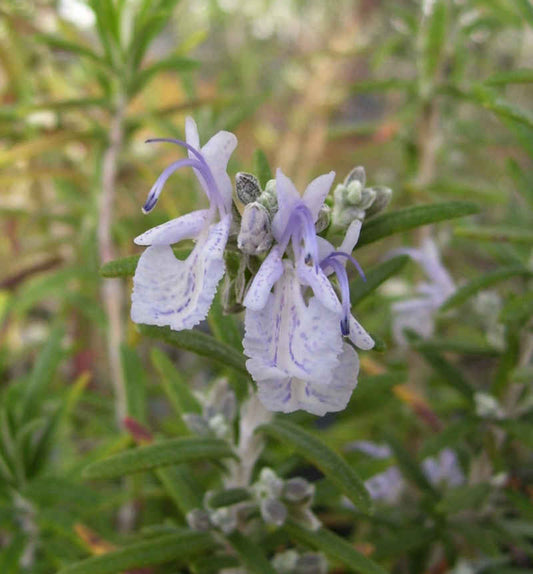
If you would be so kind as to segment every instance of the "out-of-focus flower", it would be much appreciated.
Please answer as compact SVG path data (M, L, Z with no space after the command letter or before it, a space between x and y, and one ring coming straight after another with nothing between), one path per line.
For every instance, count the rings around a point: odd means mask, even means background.
M175 170L187 166L192 167L210 202L210 208L190 213L148 230L134 240L136 244L149 246L141 256L135 273L132 300L131 317L134 322L162 326L169 326L174 330L190 329L206 317L220 280L225 271L224 252L231 223L232 185L226 171L228 160L237 143L236 137L231 133L223 131L217 133L200 150L197 126L192 118L186 118L186 142L175 140L149 140L154 141L168 141L186 148L190 157L175 162L165 169L152 188L143 209L146 214L153 209L166 181ZM196 245L186 260L179 260L174 255L171 245L186 239L196 239Z
M432 239L426 239L419 249L409 248L394 250L393 255L405 254L409 256L421 266L429 280L416 285L417 296L392 304L393 320L393 336L398 344L404 346L406 341L403 329L411 329L425 339L429 337L434 333L435 314L444 301L455 292L455 286L453 280L441 262L437 247Z
M340 250L336 252L330 244L316 235L315 224L334 177L333 172L319 177L310 183L302 197L288 178L278 169L276 180L278 210L272 221L272 233L277 243L266 257L252 282L244 300L246 308L244 350L248 357L247 368L258 385L259 398L267 408L274 411L290 412L300 409L319 415L344 409L356 384L359 364L357 354L353 348L343 341L343 335L348 336L356 346L367 349L373 347L373 341L350 313L349 289L344 262L353 259L350 254L357 240L360 228L350 228ZM334 271L337 276L342 294L340 302L328 277ZM306 298L308 287L314 295ZM283 258L287 251L290 257Z
M445 448L435 457L427 457L422 463L422 469L426 475L431 484L435 486L443 486L452 487L462 485L465 481L464 474L460 466L455 452L449 448Z

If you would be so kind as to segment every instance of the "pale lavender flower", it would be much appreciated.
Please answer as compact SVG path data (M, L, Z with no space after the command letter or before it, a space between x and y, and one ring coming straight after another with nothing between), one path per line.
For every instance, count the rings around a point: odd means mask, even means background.
M422 468L427 478L434 486L445 485L449 487L459 486L465 482L465 476L459 464L456 453L451 449L445 447L437 456L425 458L422 464Z
M416 290L418 294L412 298L397 302L392 305L393 319L393 335L398 344L402 346L406 344L404 329L410 329L417 333L424 338L428 338L434 333L435 314L446 299L454 293L455 287L453 280L443 265L436 245L432 239L428 237L419 249L409 248L395 250L393 255L404 254L408 255L422 267L429 281L418 284Z
M272 221L272 234L277 242L263 262L244 299L246 309L244 351L248 357L247 368L258 385L259 398L269 410L291 412L300 409L319 415L344 409L357 382L359 363L356 351L342 339L347 335L356 346L367 349L373 347L373 341L350 313L349 288L344 264L346 260L353 260L350 254L358 237L359 229L350 228L339 252L316 235L315 224L334 177L333 171L312 181L301 197L289 178L278 169L276 180L278 210ZM342 304L327 276L334 272L338 275Z
M192 167L210 202L210 208L192 212L146 231L135 239L136 244L149 246L141 256L134 276L131 317L134 322L161 326L169 326L174 330L190 329L205 318L225 269L223 257L231 222L232 184L226 172L228 160L237 143L236 137L231 133L223 131L217 133L200 149L197 127L192 117L186 119L186 142L168 139L148 140L171 142L187 149L189 157L175 162L164 170L152 188L143 209L145 213L151 211L155 205L166 181L174 171L186 166ZM170 246L185 239L195 239L196 245L186 260L177 260Z

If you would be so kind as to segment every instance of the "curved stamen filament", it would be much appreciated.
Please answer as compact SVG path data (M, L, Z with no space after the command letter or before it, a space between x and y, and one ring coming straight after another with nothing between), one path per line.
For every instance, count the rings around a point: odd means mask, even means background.
M345 336L349 335L349 320L351 304L350 303L350 294L348 277L344 265L337 259L333 258L328 263L333 269L337 277L341 294L341 299L343 314L341 321L341 331L344 337Z
M351 255L345 252L340 251L336 251L331 253L321 262L321 266L324 268L334 258L343 257L350 261L354 265L362 279L366 282L366 277L364 273L362 268L356 259Z
M147 214L155 207L161 192L167 180L174 172L182 167L191 166L199 169L203 169L203 167L197 160L191 159L183 159L173 163L162 172L152 187L149 193L146 201L142 209L143 213Z
M305 262L308 263L310 258L314 262L316 270L318 267L318 247L316 239L316 231L311 213L305 204L300 203L292 210L286 226L279 243L284 251L290 239L293 238L293 245L298 249L301 242L305 243L305 248L307 252L304 257Z
M222 197L210 168L202 153L198 150L186 142L178 139L170 138L151 138L145 141L148 143L160 143L158 142L172 143L188 150L198 159L194 160L190 158L189 161L194 161L194 164L181 164L184 165L189 165L198 170L206 183L207 189L211 191L211 194L208 193L208 198L213 201L222 213L226 214L226 208Z

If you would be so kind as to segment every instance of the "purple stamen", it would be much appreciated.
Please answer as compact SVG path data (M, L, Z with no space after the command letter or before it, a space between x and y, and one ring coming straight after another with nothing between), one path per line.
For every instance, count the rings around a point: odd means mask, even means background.
M337 277L341 294L341 300L343 311L343 316L341 320L341 331L344 337L345 336L349 335L349 331L350 301L350 293L348 277L346 270L343 264L339 262L336 258L332 258L328 263L333 269ZM329 256L325 261L332 256Z
M344 257L350 261L354 265L362 279L366 282L366 277L364 273L362 268L356 259L351 255L345 252L339 251L330 253L321 263L321 266L324 268L331 262L327 261L331 258L340 257Z
M203 167L197 160L191 159L183 159L173 163L164 170L153 185L149 193L146 201L142 209L143 213L147 214L154 208L157 202L164 185L168 179L174 172L182 167L191 166L199 169L203 169Z
M181 164L173 170L178 169L183 166L189 165L199 171L206 184L207 188L211 193L208 193L208 198L215 203L221 212L225 213L226 211L223 200L211 170L202 153L191 145L184 141L172 138L150 138L144 143L154 143L163 142L176 144L190 151L197 159L181 160L195 163L185 163ZM155 203L146 211L146 203L143 211L146 213L155 206ZM158 180L162 177L166 170L165 170ZM180 162L177 162L170 167L175 165ZM168 179L168 175L163 183Z
M292 210L285 229L279 242L284 251L290 239L293 238L293 246L298 246L303 239L306 251L304 258L306 264L314 261L316 270L318 270L318 248L316 240L316 232L311 213L304 203L300 203Z

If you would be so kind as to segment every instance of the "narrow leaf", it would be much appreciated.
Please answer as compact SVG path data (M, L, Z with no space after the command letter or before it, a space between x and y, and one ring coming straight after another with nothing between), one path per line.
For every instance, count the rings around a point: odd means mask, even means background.
M91 464L84 470L84 477L89 478L109 478L118 477L128 474L181 463L206 459L217 459L235 456L227 443L219 439L196 437L186 437L161 441L153 444L132 449Z
M533 69L521 68L523 69L516 69L498 73L491 76L483 83L493 86L504 86L510 84L528 84L533 83Z
M363 512L369 512L371 508L371 501L362 481L352 468L336 453L320 440L302 428L286 420L276 420L275 422L264 425L258 428L266 434L282 442L291 446L301 455L319 468L330 481L338 488Z
M230 543L237 553L246 569L246 572L250 574L276 574L276 571L265 556L261 547L256 544L248 537L243 536L239 531L236 530L227 537Z
M364 574L386 574L386 571L381 566L369 559L358 551L348 542L344 539L330 531L322 528L315 531L309 530L290 520L283 526L289 536L300 543L322 552L331 558L342 563L350 569L349 571Z
M127 414L139 422L144 423L146 419L145 407L146 401L147 377L141 360L136 350L124 344L120 348L126 386Z
M407 255L401 255L390 259L369 270L365 273L366 281L359 277L350 284L350 298L352 306L358 303L369 295L379 287L383 283L392 276L399 272L410 259Z
M396 233L405 231L425 225L442 221L474 214L479 211L478 205L470 202L452 201L433 204L419 205L376 216L363 225L361 235L357 247L360 247Z
M245 365L245 357L240 353L228 345L218 341L213 337L197 330L193 330L173 331L168 328L164 328L155 326L139 325L139 329L142 334L153 338L160 339L179 348L193 352L198 355L210 358L241 373L247 373Z
M510 266L490 272L475 278L465 285L461 287L443 303L440 310L446 311L462 304L469 300L473 296L479 292L507 279L518 276L530 277L533 276L533 272L522 266Z
M190 531L182 531L154 538L135 544L98 556L92 557L80 562L62 568L57 574L116 574L128 569L145 567L164 563L175 560L182 564L192 557L212 550L215 544L210 534Z

